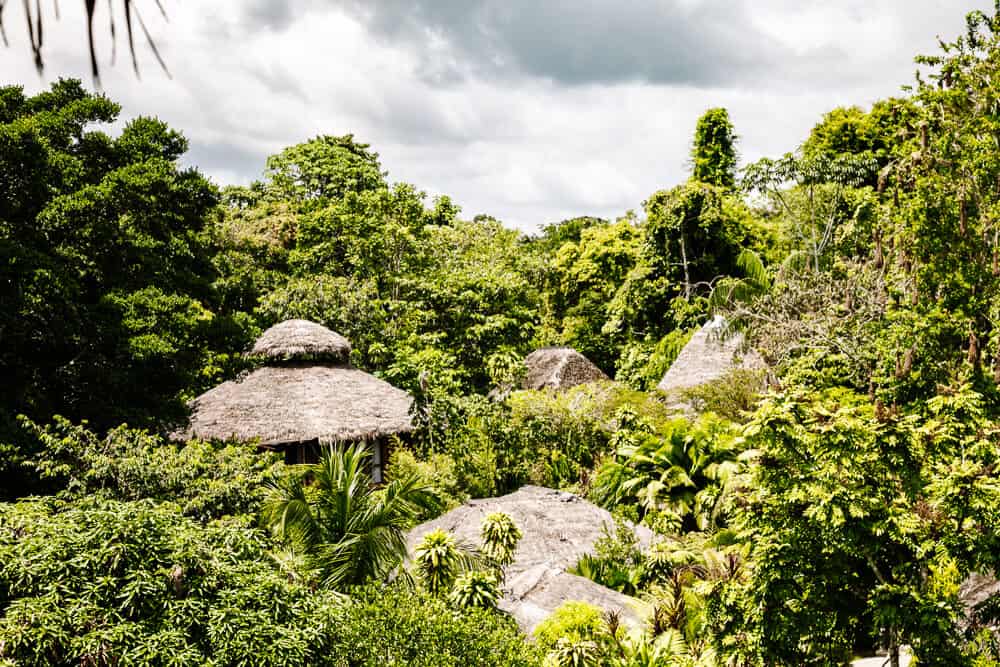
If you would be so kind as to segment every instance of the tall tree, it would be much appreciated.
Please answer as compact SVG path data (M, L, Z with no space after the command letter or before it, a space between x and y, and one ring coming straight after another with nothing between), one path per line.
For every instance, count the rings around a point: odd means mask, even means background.
M90 126L115 120L120 108L106 98L85 92L79 81L59 80L50 90L27 98L20 87L0 87L0 373L5 378L0 389L0 403L8 415L23 412L42 421L57 413L76 419L86 418L101 428L126 419L138 426L179 414L181 391L213 380L203 369L225 363L217 354L220 345L241 345L242 335L214 312L213 270L204 226L218 199L216 190L198 171L180 168L177 162L188 146L183 136L156 119L140 118L128 123L117 139Z
M349 193L356 194L385 187L384 175L376 153L370 150L369 144L356 142L352 134L341 136L323 135L288 148L268 158L266 175L269 187L279 197L304 202L315 200L325 202L341 200Z

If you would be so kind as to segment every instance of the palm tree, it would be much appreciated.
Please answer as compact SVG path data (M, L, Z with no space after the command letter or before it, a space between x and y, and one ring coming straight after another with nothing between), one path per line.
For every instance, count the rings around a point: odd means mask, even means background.
M139 2L135 0L121 0L121 7L123 18L118 18L124 25L125 33L134 71L138 77L139 69L135 51L135 27L140 29L149 47L160 66L169 78L170 73L139 11ZM36 2L33 9L32 4L26 0L23 4L27 28L27 34L37 70L41 73L44 68L43 52L46 18L43 13L41 3ZM98 6L96 0L83 0L86 16L87 39L91 69L95 85L99 85L99 66L95 49L94 28L94 17ZM112 53L114 55L117 31L116 27L117 23L113 0L107 2L108 18L108 27L113 47ZM0 0L0 42L5 46L9 46L4 24L4 10L7 4L6 0ZM167 15L160 0L153 0L153 4L166 21ZM53 6L55 19L59 19L58 2Z
M671 422L666 430L654 434L647 431L639 431L624 439L615 452L599 469L593 487L593 496L602 506L609 507L624 504L635 504L642 515L654 511L674 516L684 531L705 530L717 524L729 484L739 470L739 450L733 429L723 421L705 415L693 425L683 418Z
M331 447L322 454L319 463L308 466L272 485L263 510L263 521L275 534L303 556L308 567L323 586L338 589L372 580L384 580L403 560L406 554L404 530L413 524L422 511L439 509L440 501L431 487L415 476L389 482L384 488L375 487L369 471L370 449L361 443L346 447Z

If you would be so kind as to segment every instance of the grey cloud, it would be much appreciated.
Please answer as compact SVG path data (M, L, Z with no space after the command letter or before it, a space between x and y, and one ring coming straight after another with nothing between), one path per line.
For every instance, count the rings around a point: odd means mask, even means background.
M183 161L186 165L196 167L201 171L210 175L215 174L222 174L233 175L245 182L259 178L264 168L264 164L267 156L235 142L222 142L192 141L189 150L183 157Z
M420 76L432 83L453 83L469 76L532 75L567 84L611 83L629 81L691 85L713 85L731 82L779 61L785 54L782 45L753 29L743 4L729 0L710 0L687 8L675 0L664 2L629 2L557 0L541 3L530 0L388 0L372 3L355 0L340 0L342 6L379 36L392 41L406 40L421 56Z
M252 75L267 89L271 92L278 95L290 95L302 101L307 101L308 97L294 74L280 65L272 63L266 68L252 68Z
M251 0L244 5L244 22L249 26L258 28L262 27L277 31L285 30L295 21L296 13L292 3L281 0Z

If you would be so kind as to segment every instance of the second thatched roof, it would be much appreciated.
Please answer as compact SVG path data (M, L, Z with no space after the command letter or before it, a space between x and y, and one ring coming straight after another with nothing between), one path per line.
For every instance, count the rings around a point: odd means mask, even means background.
M527 371L522 388L538 390L547 388L564 389L585 383L610 379L605 373L582 354L569 347L550 347L537 350L528 355L524 361Z
M450 531L458 541L479 546L481 522L490 514L502 511L510 516L523 534L516 551L514 562L507 567L502 601L499 606L513 615L522 629L528 633L565 601L584 601L610 611L620 612L626 620L637 623L641 616L642 602L568 572L585 555L594 553L596 542L608 532L614 534L618 528L609 512L575 495L557 490L529 485L502 497L472 500L442 516L413 528L407 535L408 550L412 554L425 534L435 529ZM653 533L644 527L625 524L635 535L641 548L646 548L652 543Z
M740 334L725 336L726 321L721 317L717 317L707 323L695 333L679 354L658 385L658 389L665 392L674 392L698 386L718 379L734 369L761 369L766 367L763 359L754 350L745 350L744 337Z
M323 443L368 439L412 431L409 411L412 401L409 394L361 370L350 368L317 365L297 367L262 367L242 379L226 382L197 397L192 404L193 410L188 427L181 435L183 439L249 440L258 439L261 445L269 446L312 441Z
M199 396L191 403L192 414L186 428L174 434L175 439L258 440L261 445L270 447L315 441L323 444L372 438L409 432L412 428L410 413L412 398L409 394L372 375L346 364L351 347L346 339L320 325L302 320L291 320L272 327L260 337L250 354L265 357L267 364L244 377L223 383Z

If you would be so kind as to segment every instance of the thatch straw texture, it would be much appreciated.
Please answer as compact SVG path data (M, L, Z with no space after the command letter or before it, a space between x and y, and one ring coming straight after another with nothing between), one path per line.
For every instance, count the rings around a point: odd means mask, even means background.
M721 317L716 317L696 332L674 361L658 385L658 389L665 392L673 392L701 385L720 378L728 372L735 369L756 369L765 367L763 360L754 350L744 351L744 340L742 335L738 334L724 338L725 320Z
M523 385L524 389L542 390L546 388L563 389L585 383L609 379L605 373L588 359L574 349L566 347L552 347L536 350L527 356L524 361L527 371Z
M977 607L991 598L1000 594L1000 581L995 576L971 573L960 586L958 596L960 602L964 608L964 618L961 623L962 627L966 628L975 620L986 626L995 636L1000 632L1000 624L993 622L982 623L985 619L977 618Z
M637 620L640 602L583 578L566 573L584 554L593 554L595 542L602 537L604 528L614 533L615 523L609 512L573 494L535 486L526 486L513 493L502 497L474 500L410 531L407 540L410 554L428 531L440 528L452 532L460 542L481 545L479 533L482 520L491 513L502 512L510 515L523 534L513 563L507 568L501 607L513 615L523 630L528 632L563 602L572 600L589 602L608 610L620 611L626 619ZM648 547L652 539L652 532L636 525L633 529L643 547Z
M351 349L349 341L342 336L319 324L305 320L287 320L269 328L258 338L249 354L250 356L261 357L271 362L312 360L346 364L349 360Z
M577 575L539 565L507 580L504 586L504 597L497 606L514 617L522 631L529 634L557 608L567 601L585 602L604 610L619 613L623 621L632 626L638 626L649 611L646 603Z
M264 366L242 379L223 383L198 397L192 403L193 412L187 428L176 435L182 438L259 440L262 445L271 446L317 440L324 443L373 438L412 430L409 412L412 401L410 395L371 375L357 369L324 365L302 366Z

